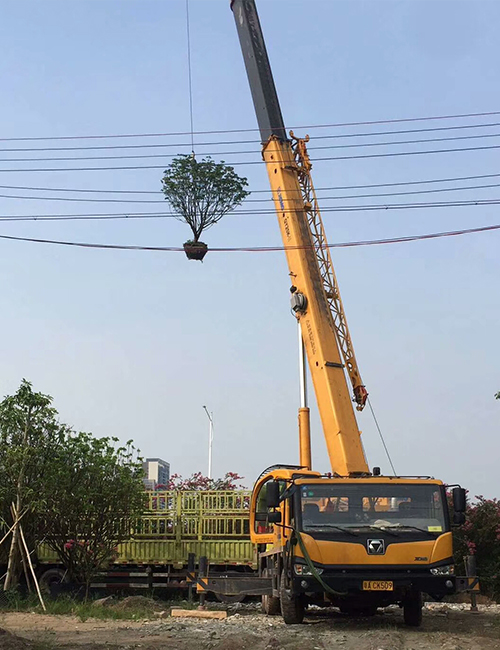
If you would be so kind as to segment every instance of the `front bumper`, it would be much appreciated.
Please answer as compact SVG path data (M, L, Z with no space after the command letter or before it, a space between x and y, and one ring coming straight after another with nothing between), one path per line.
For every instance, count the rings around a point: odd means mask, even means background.
M406 592L416 590L426 593L433 597L438 598L455 593L457 589L456 579L455 575L432 575L429 570L417 570L413 569L399 570L380 570L376 571L359 569L355 570L324 570L321 576L322 581L333 590L340 594L349 594L362 593L373 598L380 597L381 600L396 601L402 597ZM325 592L324 586L314 577L309 575L293 576L293 588L296 593L320 593ZM365 581L381 581L392 582L393 587L392 591L367 591L362 588Z

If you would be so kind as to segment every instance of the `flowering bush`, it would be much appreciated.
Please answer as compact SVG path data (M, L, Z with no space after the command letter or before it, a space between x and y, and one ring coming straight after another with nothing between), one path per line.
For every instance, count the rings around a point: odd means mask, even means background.
M476 501L467 506L466 517L466 523L455 531L454 539L455 543L455 561L460 572L464 571L463 557L467 555L475 555L482 592L493 598L500 599L500 501L496 499L487 499L482 496L476 496Z
M164 486L157 486L157 489L195 491L202 490L207 491L211 490L220 491L228 491L246 489L240 484L237 483L244 478L233 472L227 472L223 478L214 479L203 476L201 472L197 472L188 478L184 478L178 474L173 474L170 478L169 482Z

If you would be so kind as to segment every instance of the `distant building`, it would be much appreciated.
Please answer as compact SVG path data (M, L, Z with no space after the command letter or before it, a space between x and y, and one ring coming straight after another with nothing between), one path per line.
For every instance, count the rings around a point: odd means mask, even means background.
M170 476L170 464L163 460L158 458L146 458L143 464L145 474L144 483L146 489L152 490L156 489L157 485L164 485L168 483Z

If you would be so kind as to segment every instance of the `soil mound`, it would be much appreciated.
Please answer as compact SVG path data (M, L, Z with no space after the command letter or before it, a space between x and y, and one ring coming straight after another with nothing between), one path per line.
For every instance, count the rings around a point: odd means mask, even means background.
M28 641L12 634L5 630L0 628L0 650L27 650L33 648L32 644Z

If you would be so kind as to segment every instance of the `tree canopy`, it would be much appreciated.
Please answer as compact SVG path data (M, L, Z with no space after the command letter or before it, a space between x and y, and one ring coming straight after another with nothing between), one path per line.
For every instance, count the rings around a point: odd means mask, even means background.
M209 156L198 162L192 155L183 155L173 159L164 173L162 181L162 190L178 219L190 226L193 236L193 242L197 243L202 233L219 221L229 212L241 204L244 199L250 194L245 188L248 184L247 179L238 175L231 166L227 165L223 161L216 163Z
M5 532L15 524L11 505L22 517L21 525L31 549L42 539L55 551L67 569L71 578L89 584L93 575L113 558L117 544L130 536L131 520L143 512L144 499L142 463L130 441L121 447L116 438L94 438L90 433L76 433L68 426L59 422L51 397L34 391L30 382L23 380L17 392L4 398L0 405L0 526ZM8 588L14 585L20 572L19 527L14 528L10 543L8 579L3 587Z

